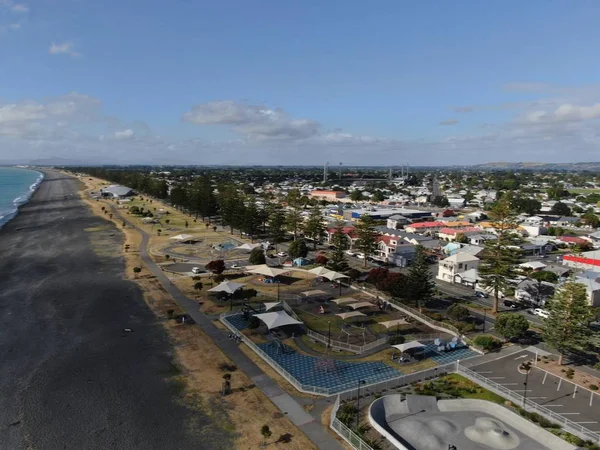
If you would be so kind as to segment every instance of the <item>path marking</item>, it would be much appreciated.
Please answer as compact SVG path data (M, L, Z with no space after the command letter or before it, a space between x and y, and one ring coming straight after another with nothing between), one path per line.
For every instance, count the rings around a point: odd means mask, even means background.
M546 372L543 379L542 384L545 384L546 379L548 374L548 372Z
M542 396L538 397L528 397L528 399L545 399L548 397Z
M492 371L477 371L477 373L482 374L486 374L495 373Z
M573 398L575 398L577 391L577 385L575 385L575 389L573 395L572 399Z
M527 355L522 355L520 356L519 356L513 359L515 359L515 360L519 359L526 358L529 356Z
M541 406L548 407L562 407L565 405L559 404L546 404Z
M514 389L511 391L516 392L529 392L533 390L529 389Z
M587 424L598 423L598 421L587 421L585 422L576 422L574 423L583 424Z
M501 385L506 386L516 385L520 385L520 383L500 383Z
M579 415L582 413L574 412L567 412L563 413L558 413L561 415Z
M559 391L562 383L562 378L559 377L559 381L557 389L557 391Z
M495 377L485 377L491 380L498 379L504 379L507 377L502 377L499 376Z

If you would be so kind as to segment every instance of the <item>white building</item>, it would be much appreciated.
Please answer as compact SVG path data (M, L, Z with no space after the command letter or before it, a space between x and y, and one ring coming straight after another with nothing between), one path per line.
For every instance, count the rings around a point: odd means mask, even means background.
M480 261L478 257L465 253L458 253L440 261L438 265L438 272L437 279L447 282L452 283L456 282L460 283L462 282L456 279L456 275L466 272L472 269L477 269Z

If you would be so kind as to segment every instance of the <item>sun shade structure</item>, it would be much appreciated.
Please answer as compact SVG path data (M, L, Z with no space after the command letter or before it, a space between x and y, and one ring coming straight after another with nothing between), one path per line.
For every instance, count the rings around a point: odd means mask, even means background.
M325 296L329 295L324 291L320 290L310 290L312 291L307 291L300 293L301 296L305 298L314 297Z
M230 281L224 281L217 286L213 288L208 290L208 292L224 292L230 294L232 294L246 285L243 284Z
M295 319L289 315L284 311L278 311L276 312L269 312L260 314L256 314L254 317L258 318L260 320L266 325L269 330L283 326L290 325L301 325L304 323Z
M319 276L326 278L331 281L333 281L341 279L349 278L349 276L345 275L344 274L332 271L327 271L329 272L323 273Z
M284 274L290 271L287 269L280 269L271 267L264 264L263 265L249 266L246 267L245 272L253 274L258 274L271 277L275 277Z
M359 301L358 300L353 298L340 298L342 299L338 299L331 301L339 305L350 303L354 303Z
M360 303L349 304L348 306L353 309L355 310L357 309L369 307L373 307L374 306L372 303L368 302L358 302Z
M340 317L343 320L345 320L352 317L365 316L367 316L365 314L358 311L352 311L354 312L349 312L336 314L336 316Z
M409 323L404 319L395 319L397 320L393 320L384 322L379 322L378 325L382 325L388 329L395 326L404 325Z
M194 236L187 234L181 234L168 238L171 240L184 241L194 239Z
M256 248L261 247L261 243L260 245L259 243L253 244L246 243L236 247L236 249L243 250L251 251Z
M411 341L401 344L393 345L392 347L396 348L402 352L404 352L410 349L416 348L420 348L425 347L425 345L417 341Z
M268 311L272 309L282 305L282 302L266 302L262 304L265 306L265 310Z
M331 272L330 270L322 266L320 266L306 271L313 274L317 276L321 276L324 274Z

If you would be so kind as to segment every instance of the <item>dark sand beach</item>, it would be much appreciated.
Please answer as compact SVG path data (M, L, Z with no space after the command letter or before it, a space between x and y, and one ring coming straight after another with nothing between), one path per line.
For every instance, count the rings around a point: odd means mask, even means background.
M200 412L190 410L178 402L178 389L164 380L173 374L167 335L147 306L137 285L123 278L124 265L121 256L122 236L112 224L94 215L78 196L79 181L48 170L45 180L31 201L21 208L19 215L0 231L0 449L210 449L231 448L230 438L211 425L211 420Z

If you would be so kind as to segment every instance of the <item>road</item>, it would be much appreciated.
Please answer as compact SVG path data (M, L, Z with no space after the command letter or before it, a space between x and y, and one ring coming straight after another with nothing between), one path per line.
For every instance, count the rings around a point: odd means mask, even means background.
M173 373L172 348L166 333L146 304L138 285L123 278L122 236L112 224L94 215L78 197L79 181L54 172L49 173L31 201L21 209L20 214L0 231L0 271L2 279L0 293L0 429L0 448L13 450L30 449L163 449L175 446L179 449L224 449L233 447L233 437L204 413L184 407L166 377Z

